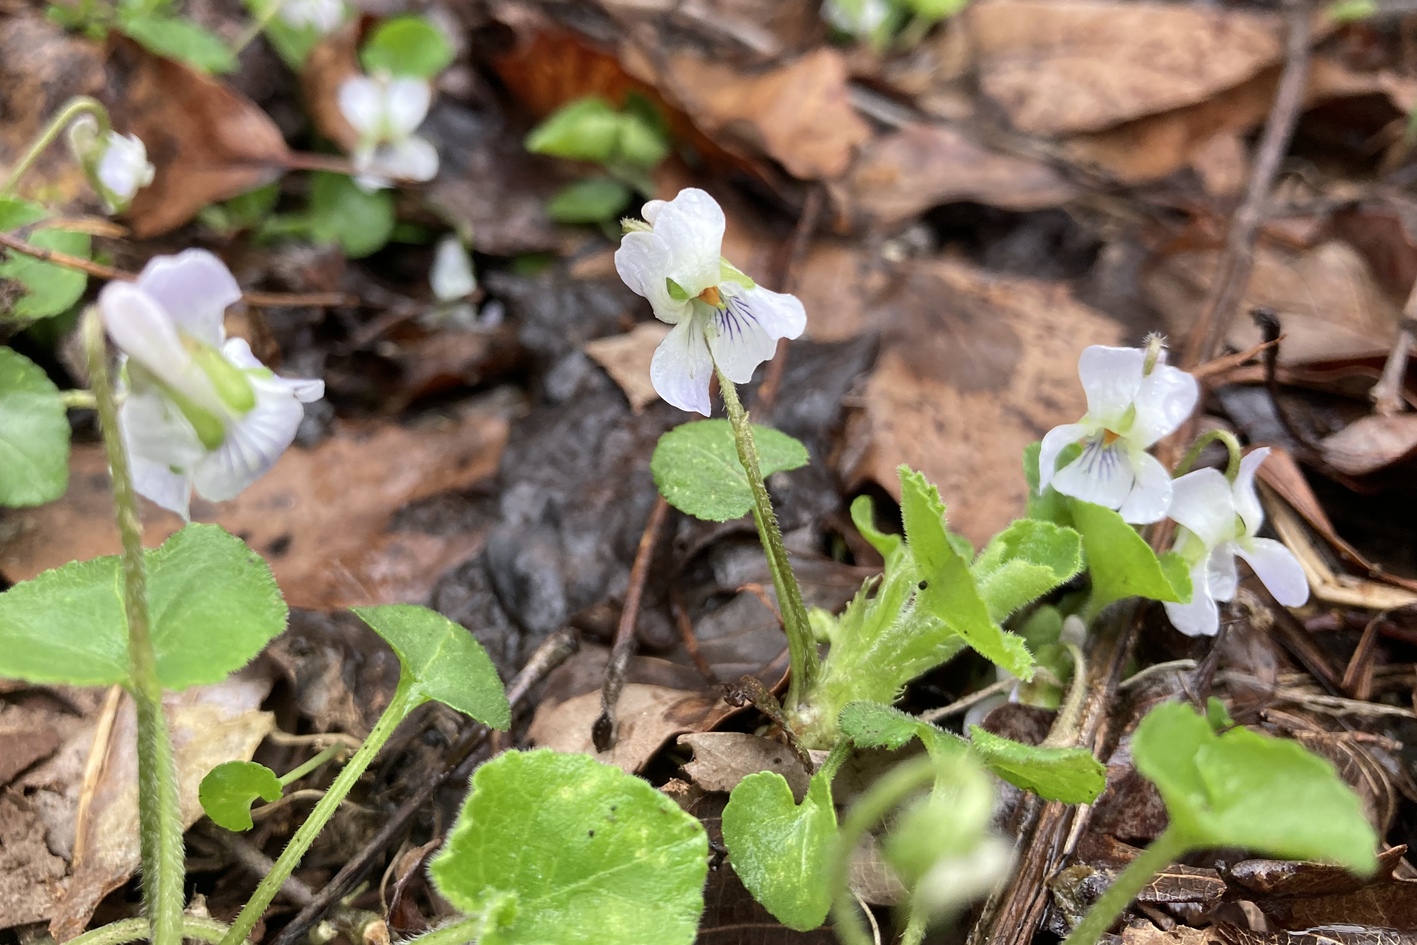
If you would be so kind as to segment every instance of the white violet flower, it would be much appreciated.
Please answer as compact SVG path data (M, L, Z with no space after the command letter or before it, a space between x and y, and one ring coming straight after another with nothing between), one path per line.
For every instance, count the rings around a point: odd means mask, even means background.
M716 364L726 378L735 383L748 383L758 365L772 357L779 338L797 338L805 328L806 314L802 304L795 296L764 290L720 256L726 221L722 210L711 196L697 188L684 189L671 201L649 201L641 210L648 226L640 225L624 236L614 258L619 275L632 290L650 301L655 317L674 326L655 352L651 366L651 380L656 391L665 401L681 409L710 414L709 384Z
M419 78L382 76L357 76L346 79L339 89L338 100L341 113L359 135L352 159L357 174L356 181L368 190L388 187L391 178L425 182L436 176L439 164L438 152L430 142L413 134L425 119L431 103L432 91L428 82Z
M1191 414L1198 397L1198 386L1191 374L1164 364L1164 352L1157 350L1148 372L1148 350L1090 345L1079 359L1079 376L1086 392L1088 411L1079 422L1057 426L1043 438L1039 460L1040 489L1050 485L1060 493L1117 510L1128 523L1142 524L1157 521L1166 515L1172 496L1172 479L1163 465L1145 451L1178 427ZM1054 470L1060 454L1069 444L1082 443L1082 454L1061 469Z
M69 129L69 138L72 150L110 213L120 212L129 205L139 189L151 183L155 175L155 168L147 159L145 144L135 135L121 135L111 130L100 140L97 121L88 114L79 117Z
M1282 542L1255 537L1263 521L1263 511L1255 488L1255 472L1271 452L1267 447L1252 451L1242 459L1233 485L1218 469L1200 469L1175 479L1171 516L1180 527L1174 550L1190 564L1193 593L1190 604L1165 603L1165 608L1175 628L1190 636L1216 635L1219 627L1218 601L1230 601L1237 588L1236 556L1243 558L1276 600L1284 606L1300 606L1308 600L1309 588L1304 571L1292 552Z
M465 298L475 290L477 285L470 257L461 239L451 233L439 240L430 272L430 285L436 299L441 302L454 302Z
M280 17L289 25L297 29L312 28L322 36L332 32L343 24L345 17L345 6L343 0L284 0L279 13Z
M278 378L255 358L244 339L225 339L224 310L242 295L233 275L214 254L193 248L174 256L157 256L145 266L135 283L111 282L99 293L99 312L107 332L121 352L126 393L119 411L119 426L128 451L136 492L187 518L192 489L211 502L233 498L267 471L292 441L305 411L301 404L323 397L323 381Z

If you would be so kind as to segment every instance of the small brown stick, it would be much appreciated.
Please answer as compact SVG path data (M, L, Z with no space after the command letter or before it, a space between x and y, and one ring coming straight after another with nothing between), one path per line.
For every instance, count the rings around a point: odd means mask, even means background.
M1347 696L1358 701L1368 701L1372 694L1373 677L1377 652L1376 645L1379 629L1388 619L1388 612L1382 612L1373 617L1366 626L1358 644L1346 668L1340 687Z
M822 187L818 186L809 191L803 206L778 283L782 292L791 294L796 288L798 270L820 221L825 202ZM778 341L775 355L769 362L762 381L751 405L756 408L761 418L768 418L780 387L786 364L789 340L784 338Z
M670 506L662 496L657 496L639 543L628 581L628 585L601 692L602 712L592 726L592 739L597 751L606 752L614 745L616 733L615 709L625 682L626 673L636 640L635 629L651 560Z
M1309 4L1303 0L1286 0L1288 20L1285 64L1276 93L1257 151L1248 189L1244 199L1233 215L1227 235L1225 249L1214 277L1208 305L1193 327L1188 340L1184 365L1192 368L1210 360L1216 355L1229 328L1232 316L1248 285L1254 261L1253 253L1268 198L1281 161L1288 148L1297 120L1307 82L1311 36Z
M280 933L272 945L297 945L329 909L334 907L373 866L377 858L401 835L417 812L428 802L439 788L458 777L465 777L468 764L488 737L489 729L479 723L469 723L449 751L442 771L421 784L376 833L313 898ZM515 710L532 689L579 648L579 639L572 630L562 629L549 636L537 649L507 689L508 701Z
M0 232L0 246L40 260L80 271L99 279L132 282L137 280L137 274L76 256L31 244L8 233ZM310 293L286 293L249 291L242 294L242 301L249 305L269 307L328 307L358 304L357 298L343 293L326 292Z
M720 685L721 681L712 667L701 653L691 618L684 604L682 593L676 585L671 591L671 612L680 636L682 645L700 673L710 685Z

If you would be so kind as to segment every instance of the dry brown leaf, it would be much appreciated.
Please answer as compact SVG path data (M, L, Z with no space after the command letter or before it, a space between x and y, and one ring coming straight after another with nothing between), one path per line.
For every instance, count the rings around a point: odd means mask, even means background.
M1070 422L1085 413L1085 399L1076 374L1077 356L1089 344L1116 344L1125 340L1118 324L1075 300L1064 285L1000 278L955 261L937 260L905 266L901 280L874 302L874 314L884 334L882 354L862 398L863 407L850 419L842 473L854 487L869 479L894 492L899 488L895 467L904 462L936 482L950 510L951 525L979 546L1023 512L1027 489L1020 471L1023 449L1057 423Z
M1238 137L1261 125L1272 107L1280 73L1278 66L1263 69L1254 77L1193 104L1145 116L1105 130L1072 136L1064 144L1065 152L1078 162L1094 165L1122 183L1138 183L1164 178L1190 165L1203 176L1209 193L1223 195L1236 193L1244 183L1247 164ZM1397 101L1390 84L1377 74L1352 72L1335 59L1316 55L1309 65L1303 107L1310 107L1333 99L1385 94Z
M27 890L28 922L51 920L50 932L62 942L83 931L102 897L128 880L139 867L137 812L136 723L131 702L125 698L105 742L100 772L87 799L83 823L78 822L84 776L98 725L97 717L70 738L56 756L20 779L18 792L32 812L29 837L40 837L54 857L36 855L25 871L38 879L37 868L47 872L42 885ZM176 756L183 823L189 827L203 815L197 795L199 782L213 766L227 760L249 760L260 742L273 729L273 716L259 708L271 689L270 679L249 670L214 686L193 688L164 698ZM0 905L5 903L5 887L12 874L0 870ZM0 804L0 830L7 830L5 805ZM14 913L0 913L0 927L14 919ZM62 868L65 857L70 860L67 871Z
M638 413L659 397L650 380L650 366L655 350L668 333L670 327L660 321L639 323L630 333L594 340L585 345L585 353L602 366L624 393L634 412Z
M312 49L300 74L301 93L306 107L317 130L345 152L353 151L360 135L343 115L338 103L338 90L345 80L361 73L357 58L357 48L362 22L356 17L342 28L327 36Z
M626 67L641 79L657 85L662 93L676 101L702 132L724 147L747 146L776 160L791 174L803 180L834 179L845 173L857 149L870 137L869 127L849 103L846 65L840 53L823 47L787 65L756 74L742 74L727 64L686 51L652 59L630 53L625 56ZM652 61L664 72L655 75L647 64Z
M390 517L403 506L442 492L464 489L495 472L506 436L506 421L498 414L473 410L440 426L406 427L390 423L349 423L312 450L289 449L272 470L233 501L216 506L197 499L192 510L195 519L214 521L240 537L267 558L290 605L322 610L423 598L441 572L471 556L480 544L481 535L389 531ZM10 581L25 580L46 569L119 551L104 457L99 447L85 445L73 450L70 490L60 502L17 512L9 522L12 537L0 551L0 571ZM182 525L177 516L147 505L147 542L154 546Z
M841 216L851 223L889 227L906 221L940 203L967 200L1012 210L1032 210L1060 205L1075 196L1077 189L1043 161L992 151L959 132L945 126L916 123L867 144L845 178L829 188Z
M1217 92L1239 84L1280 59L1283 49L1283 21L1275 15L1168 3L1089 0L990 0L970 6L967 21L983 91L1003 107L1016 128L1032 134L1055 135L1100 130L1129 120L1205 100Z
M138 192L126 214L135 236L145 238L169 232L191 219L203 207L276 180L286 166L291 155L277 126L258 106L223 82L179 63L159 57L128 40L115 41L108 65L110 103L116 128L140 136L157 171L152 183Z
M1407 413L1388 416L1373 415L1360 418L1340 431L1322 440L1320 446L1327 462L1340 472L1351 476L1362 476L1377 472L1411 457L1417 452L1417 414Z
M654 757L668 740L683 733L707 730L737 710L727 704L718 691L691 691L629 682L623 688L617 708L617 739L610 752L596 753L592 738L592 726L601 713L601 693L595 690L554 705L542 703L538 708L528 733L529 740L536 745L570 753L585 753L635 774Z
M780 742L747 733L733 732L704 732L681 735L676 743L693 751L693 760L683 765L684 771L696 786L706 791L730 792L745 776L762 771L774 771L782 775L798 799L805 796L812 774L805 770L795 754Z
M1286 338L1278 353L1282 366L1386 353L1396 335L1401 309L1379 286L1363 257L1347 242L1331 240L1307 250L1293 252L1265 242L1256 248L1250 284L1237 311L1261 305L1277 312ZM1143 277L1143 289L1166 319L1168 329L1177 337L1185 337L1194 318L1204 307L1211 275L1221 253L1219 249L1175 253ZM1248 318L1234 318L1226 342L1238 350L1245 350L1260 342L1260 330Z

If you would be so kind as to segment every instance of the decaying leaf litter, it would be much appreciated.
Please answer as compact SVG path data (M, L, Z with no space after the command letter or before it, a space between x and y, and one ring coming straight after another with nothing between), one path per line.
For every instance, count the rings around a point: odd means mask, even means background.
M246 44L232 73L208 77L115 35L104 43L66 32L28 2L0 7L0 161L9 166L53 112L74 95L94 95L148 144L156 178L115 227L59 147L26 177L22 192L65 207L65 225L98 248L88 292L182 246L206 246L227 260L246 294L226 327L287 374L324 378L330 396L306 415L296 448L236 502L193 505L193 518L220 523L268 559L294 612L286 635L243 675L172 706L193 887L213 917L229 920L329 779L318 773L237 835L200 820L195 785L216 760L251 757L286 771L319 747L365 736L394 691L396 660L340 607L425 602L471 630L508 681L530 664L513 735L490 737L440 706L400 729L265 917L259 940L296 943L318 926L354 942L423 931L449 912L422 877L478 759L529 743L592 753L645 776L715 830L728 788L748 772L777 769L805 791L807 769L744 702L778 683L787 660L768 567L746 519L714 525L656 509L649 453L681 413L643 392L658 323L615 275L613 230L554 223L546 203L591 167L525 151L524 134L557 107L585 95L648 101L666 125L675 154L653 167L641 196L667 199L687 185L708 188L728 212L725 257L806 305L808 331L763 369L748 399L754 417L804 441L812 463L771 482L808 604L837 611L882 563L845 511L855 494L901 499L894 468L905 462L939 484L954 528L977 546L1023 511L1022 448L1084 410L1074 361L1087 344L1132 345L1157 328L1208 386L1202 421L1276 449L1261 473L1269 522L1306 568L1312 603L1291 613L1247 581L1214 644L1177 635L1155 607L1107 615L1087 646L1079 740L1108 765L1108 789L1092 808L1073 808L1010 789L996 814L1018 857L1009 883L941 935L1000 943L1066 933L1119 868L1163 830L1166 809L1132 765L1129 735L1147 708L1168 698L1223 697L1236 721L1296 739L1337 766L1390 849L1375 878L1218 851L1174 866L1145 889L1120 933L1122 941L1286 942L1406 941L1417 933L1415 873L1399 847L1412 841L1416 560L1411 508L1417 386L1393 347L1410 336L1417 251L1411 227L1408 118L1417 96L1406 13L1342 22L1318 7L982 0L892 49L830 36L817 3L501 3L429 7L457 50L423 130L443 159L437 179L397 190L394 220L347 219L273 232L226 200L277 182L273 217L316 206L354 143L334 100L361 36L399 9L369 8L289 70L265 38ZM132 816L131 708L114 694L0 682L0 926L19 943L135 914L137 849L115 823ZM8 583L119 547L91 421L80 419L65 498L1 516L0 572ZM702 942L832 940L778 926L723 865L710 872ZM450 229L471 241L479 278L473 318L450 318L427 287L436 238ZM913 683L903 705L915 712L954 706L993 683L967 655ZM1031 744L1047 736L1053 715L1037 705L974 703L946 715ZM83 370L67 330L49 324L5 339L60 379ZM182 11L230 44L245 34L247 11L215 2ZM616 636L627 661L607 747L602 691ZM853 886L864 901L888 907L902 892L867 862ZM152 545L181 522L148 505ZM11 268L40 239L6 236ZM357 239L386 223L394 242L370 250Z

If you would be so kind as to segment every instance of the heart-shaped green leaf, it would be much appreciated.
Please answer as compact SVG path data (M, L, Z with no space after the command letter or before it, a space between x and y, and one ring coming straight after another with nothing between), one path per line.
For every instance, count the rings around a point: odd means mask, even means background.
M708 862L708 840L701 823L643 780L584 755L561 754L543 749L527 752L509 751L482 765L474 775L471 792L443 850L433 860L430 871L436 888L456 907L472 915L511 899L495 928L488 928L479 945L689 945L696 939Z
M172 536L158 548L145 552L151 631L160 683L168 691L218 682L250 661L285 627L287 609L265 561L235 537L214 525L192 524ZM34 682L106 685L127 682L129 672L127 623L122 601L121 562L117 556L107 556L47 571L0 594L0 674Z
M731 423L723 419L711 419L683 424L667 432L660 438L651 460L651 472L659 491L671 505L694 517L710 521L726 521L746 515L753 506L752 492L739 459ZM754 425L752 429L758 452L760 471L764 477L804 466L810 461L806 448L792 437L770 428Z
M1113 602L1129 597L1141 597L1161 601L1180 602L1189 600L1191 591L1189 578L1184 567L1158 558L1134 527L1125 522L1118 512L1092 503L1070 500L1069 504L1073 521L1082 538L1093 588L1089 611L1094 615Z
M27 293L14 303L10 314L19 319L38 319L51 317L65 312L81 298L87 284L87 276L84 272L16 253L0 262L0 278L16 280L24 286ZM90 255L91 239L90 235L54 228L44 228L31 233L27 242L35 246L87 259Z
M425 18L415 15L403 15L384 21L373 30L360 52L360 60L367 73L385 72L394 76L408 76L430 79L447 67L454 59L454 50L444 33Z
M1074 804L1091 803L1100 795L1106 784L1106 769L1087 749L1079 747L1059 748L1032 746L993 734L976 725L970 727L970 745L990 770L1008 782L1045 798Z
M199 787L198 797L203 808L212 821L229 831L244 831L253 827L251 809L253 802L258 798L270 803L282 797L282 785L279 778L268 768L255 762L243 761L232 761L217 765L203 779Z
M467 629L424 607L400 604L354 608L354 612L393 648L412 687L410 708L428 700L441 702L493 728L504 730L510 725L510 709L501 680L487 653Z
M837 836L837 822L828 778L820 773L813 776L801 805L796 803L786 779L776 772L761 772L747 776L734 788L722 815L723 838L734 870L749 891L780 923L800 932L815 929L823 923L831 905L829 869L832 848Z
M0 347L0 505L14 507L38 505L60 498L67 489L70 428L58 390L42 369L10 348Z

